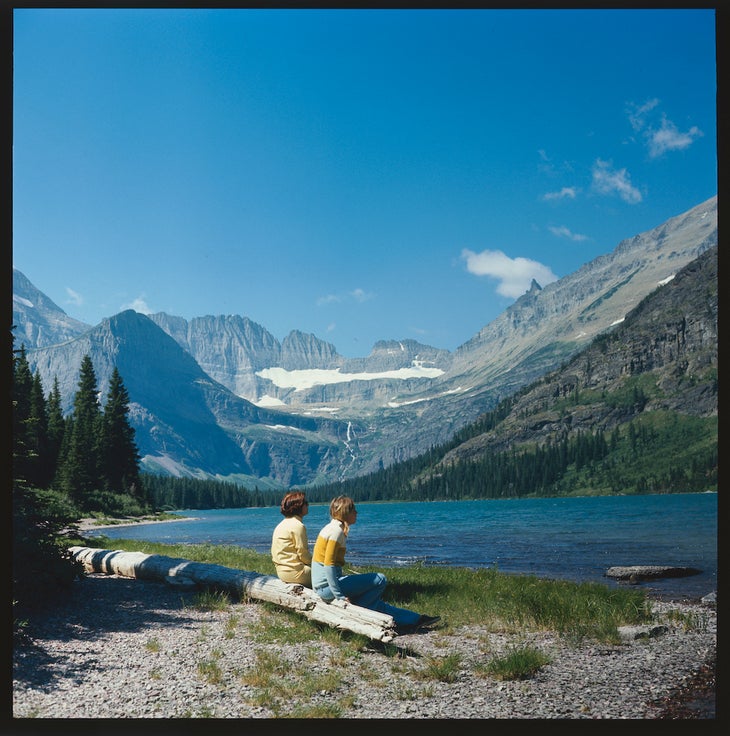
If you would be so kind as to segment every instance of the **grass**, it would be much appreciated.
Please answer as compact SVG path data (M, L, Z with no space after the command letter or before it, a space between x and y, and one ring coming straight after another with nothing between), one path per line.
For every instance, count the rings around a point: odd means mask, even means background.
M458 653L454 653L441 657L436 657L430 656L426 657L425 666L418 670L414 671L414 675L419 679L441 681L439 682L451 683L457 680L461 668L462 658Z
M158 652L162 649L158 638L152 637L145 643L145 647L148 651L153 652Z
M495 656L483 665L477 666L474 671L479 675L487 677L491 676L499 680L520 680L529 678L550 662L550 657L538 649L527 645L512 646L507 653L501 656Z
M309 718L339 718L343 711L352 706L352 698L348 694L338 695L338 691L343 687L342 676L337 668L318 670L313 669L310 662L298 660L294 663L290 662L279 650L257 650L255 663L247 670L239 675L239 683L254 689L250 701L256 705L269 708L278 717ZM310 703L311 698L316 694L337 697L336 701L322 704Z
M229 594L223 591L211 590L204 590L195 594L192 606L199 610L206 611L223 611L227 610L231 602Z
M389 603L441 617L443 626L449 631L462 626L477 625L492 632L519 633L525 631L551 631L578 642L587 639L610 643L619 643L618 626L647 623L652 620L651 602L642 590L635 588L617 588L598 583L578 583L540 578L535 576L504 574L493 568L476 569L435 567L419 564L383 570L389 580L385 598ZM231 545L174 545L99 537L92 541L93 546L162 555L268 574L276 574L269 555ZM342 633L332 629L318 632L312 623L294 615L292 619L278 624L282 630L276 631L267 624L268 636L305 640L311 636L340 637ZM211 610L223 610L230 601L225 593L206 592L198 594L196 605ZM362 567L361 572L371 571L376 568Z

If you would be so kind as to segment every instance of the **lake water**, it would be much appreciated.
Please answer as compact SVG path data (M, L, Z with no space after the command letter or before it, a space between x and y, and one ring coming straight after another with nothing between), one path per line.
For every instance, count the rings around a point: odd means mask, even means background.
M358 503L358 519L348 535L347 565L401 566L419 562L429 565L477 567L496 567L498 571L577 581L601 582L613 586L620 584L604 576L609 567L619 565L672 565L701 569L700 575L645 582L640 586L658 597L697 598L717 589L717 493L431 502ZM103 529L96 533L112 538L123 538L165 543L193 543L232 544L268 554L273 527L282 519L278 507L204 510L180 510L181 516L190 517L182 521ZM329 521L328 504L313 504L304 519L311 548L321 527Z

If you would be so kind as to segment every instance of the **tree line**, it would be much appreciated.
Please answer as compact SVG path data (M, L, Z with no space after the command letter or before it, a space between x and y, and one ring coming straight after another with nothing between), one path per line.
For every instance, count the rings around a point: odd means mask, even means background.
M184 509L207 509L257 507L279 504L284 491L262 491L257 486L252 489L247 489L236 483L209 479L185 478L147 474L142 473L142 478L149 501L156 510L169 511Z
M95 512L141 514L150 509L139 469L139 455L132 428L128 421L129 396L118 369L113 369L104 406L99 403L97 379L91 359L88 355L82 359L78 387L70 414L64 418L57 378L49 394L45 395L39 372L31 373L24 346L14 355L13 394L13 477L34 488L57 491L66 495L82 514Z

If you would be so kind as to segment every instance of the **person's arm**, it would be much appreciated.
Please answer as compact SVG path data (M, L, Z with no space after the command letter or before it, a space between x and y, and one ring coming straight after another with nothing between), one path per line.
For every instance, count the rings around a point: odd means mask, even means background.
M328 539L326 545L323 565L326 578L331 591L337 599L343 600L347 600L346 596L342 593L339 583L339 578L343 576L341 566L337 564L338 543L336 539Z
M297 555L301 562L307 565L311 565L312 557L308 547L308 541L306 529L305 525L301 523L295 527L293 533L293 542Z

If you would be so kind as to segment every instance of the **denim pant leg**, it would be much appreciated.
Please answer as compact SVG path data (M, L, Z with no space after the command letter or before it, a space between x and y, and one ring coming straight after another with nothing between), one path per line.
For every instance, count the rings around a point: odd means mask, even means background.
M364 573L344 576L339 579L340 588L344 595L353 603L359 606L375 610L377 604L380 600L387 584L387 579L380 573Z
M397 625L415 625L420 618L420 614L407 609L397 607L381 600L373 608L373 610L392 616Z

